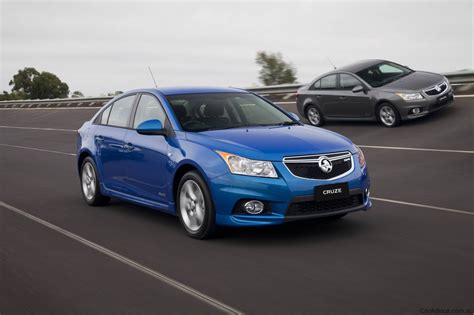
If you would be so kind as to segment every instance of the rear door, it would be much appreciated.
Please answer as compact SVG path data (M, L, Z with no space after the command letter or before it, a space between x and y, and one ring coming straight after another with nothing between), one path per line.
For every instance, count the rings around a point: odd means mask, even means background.
M319 86L315 86L316 95L316 99L317 99L324 116L330 117L336 115L339 101L338 93L337 88L337 74L332 74L319 79Z
M117 100L103 112L101 119L100 124L96 126L95 133L95 141L97 149L97 153L99 170L102 182L108 189L116 191L125 192L126 186L124 181L125 175L124 144L124 140L129 123L136 95L129 95Z
M151 201L166 204L167 197L167 174L166 170L168 159L168 141L167 137L160 135L142 135L137 133L136 128L143 122L147 120L156 119L161 121L163 126L170 128L168 123L166 114L159 100L153 95L145 93L140 96L131 125L131 129L127 130L125 140L125 153L123 158L125 162L126 172L126 176L125 180L130 193L134 196Z
M341 73L339 76L339 83L338 87L339 103L338 108L339 112L338 115L345 118L365 118L373 116L371 112L370 99L368 95L365 91L361 91L356 93L352 92L352 90L356 85L364 86L363 83L353 76L349 74Z

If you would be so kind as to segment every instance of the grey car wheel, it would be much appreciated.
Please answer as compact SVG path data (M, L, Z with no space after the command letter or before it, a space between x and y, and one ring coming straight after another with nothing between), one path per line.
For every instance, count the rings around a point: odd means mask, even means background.
M318 108L313 105L310 105L307 110L306 112L306 116L311 125L316 126L321 126L323 123L323 118Z
M384 126L389 127L394 127L400 124L400 117L398 111L393 106L393 105L386 103L379 105L378 112L378 119Z

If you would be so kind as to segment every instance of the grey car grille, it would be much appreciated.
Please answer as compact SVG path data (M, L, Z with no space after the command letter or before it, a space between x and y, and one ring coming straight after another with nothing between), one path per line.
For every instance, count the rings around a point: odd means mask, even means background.
M292 174L297 177L311 179L328 180L338 178L346 175L352 172L354 166L353 163L352 154L348 151L344 152L312 155L285 157L283 160L284 164L290 172ZM319 166L319 160L324 157L328 158L332 164L332 170L328 173L323 172Z
M447 87L448 87L446 82L442 82L442 83L436 85L424 90L424 93L431 96L435 96L440 94L446 91Z

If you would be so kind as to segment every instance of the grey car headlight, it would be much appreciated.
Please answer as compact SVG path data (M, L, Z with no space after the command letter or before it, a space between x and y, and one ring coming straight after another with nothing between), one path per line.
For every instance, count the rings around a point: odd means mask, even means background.
M399 96L406 101L421 100L423 99L423 96L419 93L394 93Z
M231 173L241 175L254 176L276 178L278 177L275 169L273 165L270 161L265 161L253 160L229 153L220 151L216 151L223 159L226 163Z

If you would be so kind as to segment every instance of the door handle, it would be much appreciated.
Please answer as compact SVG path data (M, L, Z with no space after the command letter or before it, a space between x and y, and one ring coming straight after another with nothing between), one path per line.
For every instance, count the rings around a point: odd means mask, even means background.
M339 99L343 100L347 97L344 96L339 96Z
M100 136L95 136L95 140L98 142L102 142L104 139L104 137L99 135Z

